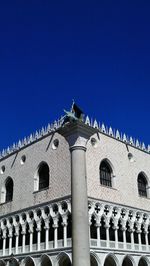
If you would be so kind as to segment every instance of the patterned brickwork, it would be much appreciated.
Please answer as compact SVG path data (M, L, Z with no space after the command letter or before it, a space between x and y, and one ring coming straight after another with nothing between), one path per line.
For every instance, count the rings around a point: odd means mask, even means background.
M14 185L13 201L8 203L0 204L0 211L1 215L31 206L65 196L70 195L71 191L70 170L70 154L69 150L68 145L64 138L57 133L55 133L21 150L5 159L1 161L0 166L5 165L5 172L2 174L0 174L0 192L7 177L9 176L13 179ZM50 180L49 189L44 190L39 192L34 192L34 176L38 166L42 161L46 162L49 166L50 172ZM57 149L52 149L53 142L54 138L59 140L59 145ZM22 155L26 155L26 161L22 166L20 162Z
M108 201L114 202L147 210L149 210L149 205L150 199L148 198L141 197L138 195L137 180L137 176L141 171L145 173L147 177L148 185L150 182L150 155L135 148L103 134L99 133L93 136L97 141L95 147L91 145L91 141L88 142L87 147L87 169L88 191L88 196ZM113 170L114 175L113 180L113 187L111 188L100 185L99 169L100 163L105 157L111 162ZM133 161L130 161L128 157L128 153L132 153L133 157Z

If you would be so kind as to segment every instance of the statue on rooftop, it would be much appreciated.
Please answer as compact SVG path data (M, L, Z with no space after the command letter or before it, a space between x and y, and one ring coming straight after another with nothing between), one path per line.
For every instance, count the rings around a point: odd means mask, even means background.
M71 110L69 111L64 110L64 111L66 114L63 119L63 125L67 123L68 122L72 122L77 120L82 121L83 121L84 114L82 110L75 104L74 99L71 107Z

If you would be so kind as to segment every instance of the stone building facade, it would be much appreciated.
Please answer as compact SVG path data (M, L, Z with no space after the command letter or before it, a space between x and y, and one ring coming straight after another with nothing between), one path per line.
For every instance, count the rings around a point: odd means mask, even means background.
M77 120L68 122L64 124L59 120L26 138L3 151L0 155L0 266L9 265L20 266L85 266L150 266L150 209L149 205L150 199L150 147L146 148L144 144L125 135L97 123L97 121L91 122L88 116L84 122Z

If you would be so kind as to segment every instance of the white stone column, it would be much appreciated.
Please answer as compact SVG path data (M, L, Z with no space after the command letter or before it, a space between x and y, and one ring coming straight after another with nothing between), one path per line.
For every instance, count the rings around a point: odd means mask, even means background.
M102 224L98 223L100 224L96 223L96 226L95 224L97 231L97 247L100 247L100 225Z
M115 232L115 248L118 249L118 226L114 226L113 228Z
M109 225L107 225L109 224L105 225L106 233L106 246L109 247Z
M30 236L29 241L29 249L31 253L33 250L33 232L34 228L33 230L34 226L33 220L32 220L28 223L29 225L29 232Z
M27 214L27 220L28 226L29 240L29 251L32 252L33 250L33 239L34 225L34 218L30 215L32 214Z
M24 231L22 231L22 252L25 253L25 242L26 232Z
M67 214L63 215L62 216L62 220L63 220L62 224L63 228L63 243L64 247L67 247Z
M146 250L149 250L148 235L148 231L143 232L145 233L145 240L146 246Z
M37 250L40 251L41 247L41 220L40 218L37 222L37 229L36 227L37 235Z
M134 249L134 237L133 232L134 234L134 229L130 229L131 243L132 249Z
M91 240L91 226L92 222L91 221L91 216L89 216L89 244Z
M128 248L127 247L126 242L126 228L124 227L122 227L123 235L123 241L124 249Z
M49 248L49 226L47 227L45 227L45 242L46 240L45 249L48 250Z
M6 227L3 227L2 232L3 230L3 237L2 235L3 241L3 256L5 256L6 246L6 238L7 236L6 231L7 233L6 229L7 231Z
M71 156L71 185L72 207L72 258L73 266L90 266L90 257L89 236L89 224L88 211L87 188L86 163L86 144L90 137L90 136L94 134L97 130L84 124L84 123L79 121L75 121L67 124L59 130L59 133L63 135L69 143Z
M137 233L138 235L138 239L139 249L140 251L142 247L141 246L141 230L138 230Z
M12 228L13 227L9 228L9 236L8 234L9 240L9 255L13 254L12 253L12 239L13 235Z
M18 250L19 240L19 233L18 235L16 234L15 233L16 238L15 249L15 253L18 254Z
M54 248L57 248L58 246L58 224L53 224L54 232Z
M15 226L15 235L16 239L15 244L15 254L18 254L19 238L19 224L18 224L16 225Z
M27 223L25 219L26 218L21 216L20 219L20 223L22 227L22 232L21 230L22 238L22 253L25 253L26 250L25 249L26 233L26 227Z
M49 218L45 218L44 220L45 226L44 225L45 233L45 249L48 250L49 248Z

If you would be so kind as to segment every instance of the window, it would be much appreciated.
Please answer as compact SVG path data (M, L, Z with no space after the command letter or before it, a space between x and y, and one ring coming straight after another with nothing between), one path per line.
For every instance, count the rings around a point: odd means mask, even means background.
M13 197L13 180L9 177L6 181L5 188L6 186L6 195L5 202L7 202L12 201Z
M138 192L140 196L147 197L147 181L145 177L141 172L138 176Z
M112 179L111 181L112 172L111 168L107 161L106 162L105 160L101 162L100 167L100 183L105 186L112 187Z
M47 164L48 163L42 163L39 168L38 172L39 180L39 190L49 187L49 168Z

